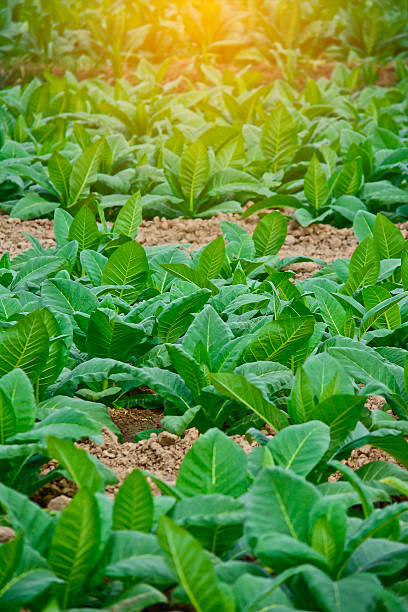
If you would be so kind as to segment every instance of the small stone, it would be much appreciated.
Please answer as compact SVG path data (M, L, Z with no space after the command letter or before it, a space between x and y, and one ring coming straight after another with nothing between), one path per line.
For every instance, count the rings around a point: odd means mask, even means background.
M12 528L5 526L0 526L0 541L1 543L5 543L11 540L16 536L15 532Z
M71 502L71 498L65 495L60 495L56 497L52 499L51 499L47 506L47 509L51 511L60 511L66 508L69 503Z
M178 440L178 436L169 432L165 431L162 431L158 436L158 441L161 446L170 446L174 445L177 441Z

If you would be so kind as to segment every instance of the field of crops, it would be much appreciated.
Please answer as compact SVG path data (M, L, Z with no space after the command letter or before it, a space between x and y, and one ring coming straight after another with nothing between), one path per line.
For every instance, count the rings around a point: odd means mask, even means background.
M0 612L57 612L61 611L150 612L408 612L408 0L0 0Z

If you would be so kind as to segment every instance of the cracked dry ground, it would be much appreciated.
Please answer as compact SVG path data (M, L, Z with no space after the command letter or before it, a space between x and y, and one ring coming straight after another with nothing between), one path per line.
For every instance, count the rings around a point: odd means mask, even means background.
M120 483L134 467L147 470L169 483L174 483L183 458L198 436L197 430L188 430L183 438L164 432L158 435L152 434L149 439L134 443L133 438L136 433L147 428L159 427L162 414L140 409L110 410L113 420L122 432L123 442L119 442L116 436L110 431L104 431L104 444L99 446L87 440L77 444L94 455L115 472ZM220 215L210 220L161 219L157 218L150 221L143 221L139 229L138 240L142 245L179 244L189 244L194 250L201 247L221 234L219 220L234 221L252 232L258 220L255 216L242 221L238 215ZM319 258L329 262L338 257L350 257L357 245L352 229L336 229L326 225L313 225L308 228L302 228L292 220L289 225L287 238L279 256L302 255ZM48 220L21 221L0 215L1 254L8 250L13 257L31 246L24 233L31 234L46 247L54 245L53 222ZM35 499L43 506L58 510L66 505L75 492L75 485L61 478L41 489ZM369 446L354 450L347 462L354 470L370 461L384 459L395 463L394 459L382 451ZM299 280L310 275L317 269L317 264L306 262L291 266ZM244 436L233 436L234 440L248 452L252 449ZM371 410L380 408L383 402L382 398L374 397L369 399L368 406ZM117 491L118 485L107 487L107 492L112 495ZM400 226L406 239L408 236L408 223Z

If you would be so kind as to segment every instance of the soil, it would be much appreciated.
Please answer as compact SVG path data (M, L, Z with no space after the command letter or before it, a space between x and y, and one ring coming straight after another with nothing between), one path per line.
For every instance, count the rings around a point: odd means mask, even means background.
M181 59L174 57L163 78L162 84L166 84L180 79L176 91L185 91L198 84L208 81L205 75L199 68L198 57L190 56ZM3 87L25 83L35 75L41 77L46 71L60 77L64 76L66 71L64 67L52 64L46 68L45 64L28 62L19 62L6 68L0 68L0 85ZM295 77L294 85L298 90L302 90L309 79L317 80L323 78L330 79L333 71L339 62L322 60L310 60L310 64ZM280 68L277 64L267 61L251 64L249 71L258 74L258 85L266 85L284 77ZM99 78L103 79L111 84L115 84L116 79L111 64L97 65L87 70L74 72L79 82L88 79ZM377 72L378 76L376 85L384 87L393 87L398 81L395 65L390 64L383 66L378 66ZM139 60L131 62L123 62L122 69L122 78L132 83L137 83L136 72ZM242 64L233 61L228 63L222 62L214 66L222 73L229 71L235 74L242 72Z
M239 224L251 233L259 220L256 214L242 221L240 215L221 214L210 219L169 219L156 217L151 220L145 220L140 224L137 240L144 246L150 246L166 244L188 244L190 249L197 250L221 234L219 221L229 221ZM319 258L328 262L338 257L350 257L357 245L353 232L351 228L336 229L328 225L316 224L306 228L299 226L296 221L290 220L288 228L288 234L284 245L279 253L280 257L292 255L303 255ZM40 219L27 221L11 218L6 215L0 215L0 231L1 241L0 254L9 251L11 258L31 247L29 240L25 237L24 233L31 234L40 241L43 246L47 248L55 244L52 221L47 219ZM408 233L408 223L400 227Z
M145 409L128 408L124 409L110 409L111 418L121 430L123 442L119 442L116 436L108 430L104 430L104 444L99 446L90 441L83 441L77 445L87 450L114 471L120 483L134 468L146 470L170 484L175 483L179 467L185 455L199 435L197 430L188 430L182 439L167 432L151 434L150 438L134 443L134 435L139 431L160 428L161 412ZM193 249L200 248L221 234L219 220L234 221L252 232L258 220L256 216L243 220L237 215L220 215L209 220L191 219L178 219L172 220L156 218L149 221L144 220L139 228L138 239L142 245L183 244ZM292 220L289 224L287 237L279 256L302 255L319 258L329 262L338 257L350 257L357 245L352 229L337 229L327 225L313 225L305 229ZM52 220L21 221L2 215L0 220L1 252L9 250L12 257L31 247L23 232L31 234L47 248L55 244ZM44 487L33 497L40 505L56 511L66 506L76 491L75 485L64 478L59 478ZM380 450L368 445L353 451L346 464L355 469L368 462L381 459L396 463L393 458ZM319 267L313 263L303 263L291 266L296 272L296 277L300 279L310 275ZM371 409L380 409L384 401L381 397L371 397L366 404ZM244 436L233 436L234 440L248 453L252 448ZM119 488L115 485L107 487L107 494L114 495ZM404 236L408 238L408 223L400 226ZM48 470L56 464L50 462L44 471Z

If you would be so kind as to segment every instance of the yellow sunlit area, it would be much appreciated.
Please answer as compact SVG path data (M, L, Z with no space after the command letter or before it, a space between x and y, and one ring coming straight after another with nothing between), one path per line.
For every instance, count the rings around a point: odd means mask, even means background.
M0 0L0 612L408 612L408 0Z

